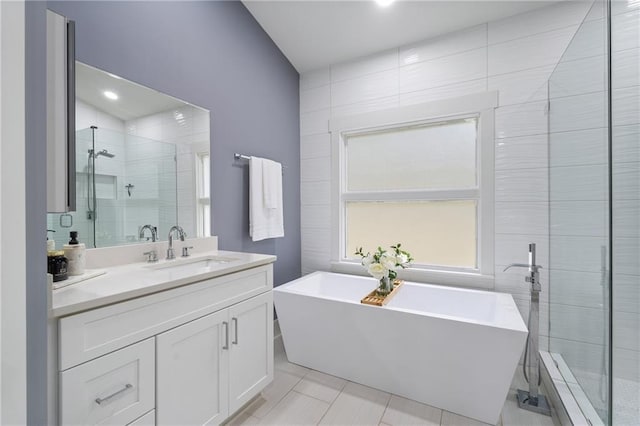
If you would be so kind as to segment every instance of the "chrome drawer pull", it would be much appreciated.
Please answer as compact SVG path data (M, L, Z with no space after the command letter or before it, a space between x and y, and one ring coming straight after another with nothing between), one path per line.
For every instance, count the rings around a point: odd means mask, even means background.
M223 324L223 325L225 329L225 345L221 348L224 350L228 350L229 348L229 331L228 322L224 321Z
M235 337L234 341L232 341L232 344L238 344L238 320L235 316L234 318L233 316L232 321L234 323Z
M124 388L119 390L108 396L104 398L97 398L96 397L95 402L100 405L107 402L118 395L128 390L129 389L133 388L133 385L127 383Z

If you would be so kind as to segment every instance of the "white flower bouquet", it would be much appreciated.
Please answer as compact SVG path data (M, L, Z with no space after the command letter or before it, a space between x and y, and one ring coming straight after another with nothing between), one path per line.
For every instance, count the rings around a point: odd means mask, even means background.
M362 246L356 250L355 254L361 256L361 263L367 270L369 274L381 282L377 290L378 294L385 295L389 293L393 288L393 282L397 276L397 270L407 268L413 259L410 253L401 249L401 243L391 246L391 251L384 250L382 247L378 247L376 252L372 254L368 252L364 254Z

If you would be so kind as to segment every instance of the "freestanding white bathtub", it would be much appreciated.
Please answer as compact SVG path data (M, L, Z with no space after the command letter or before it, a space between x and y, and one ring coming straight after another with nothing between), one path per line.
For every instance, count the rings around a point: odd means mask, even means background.
M323 272L316 272L274 289L274 301L288 359L294 363L492 424L497 423L527 337L527 329L511 296L506 294L406 282L386 306L379 307L360 304L360 299L377 286L377 281L371 278Z

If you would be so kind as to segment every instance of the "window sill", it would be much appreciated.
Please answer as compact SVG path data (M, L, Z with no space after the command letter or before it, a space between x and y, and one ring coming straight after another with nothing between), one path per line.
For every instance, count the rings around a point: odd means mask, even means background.
M461 287L493 291L495 287L493 275L484 275L477 273L472 273L415 269L409 268L404 270L398 271L398 278L409 281L423 283L436 284L448 286ZM356 263L348 262L334 262L331 262L331 271L334 272L356 275L369 276L362 266Z

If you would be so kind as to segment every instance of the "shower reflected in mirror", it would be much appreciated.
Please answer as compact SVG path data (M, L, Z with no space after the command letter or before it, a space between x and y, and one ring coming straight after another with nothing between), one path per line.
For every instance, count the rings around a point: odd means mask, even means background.
M138 229L147 223L157 227L159 237L166 236L171 226L179 224L190 237L210 236L209 160L210 120L208 111L192 104L122 78L116 79L109 73L76 61L76 183L77 211L70 213L72 220L61 221L59 214L48 214L48 229L56 229L54 236L58 248L67 243L69 231L78 231L80 239L90 247L106 247L141 242ZM105 90L119 94L118 99L104 97Z

